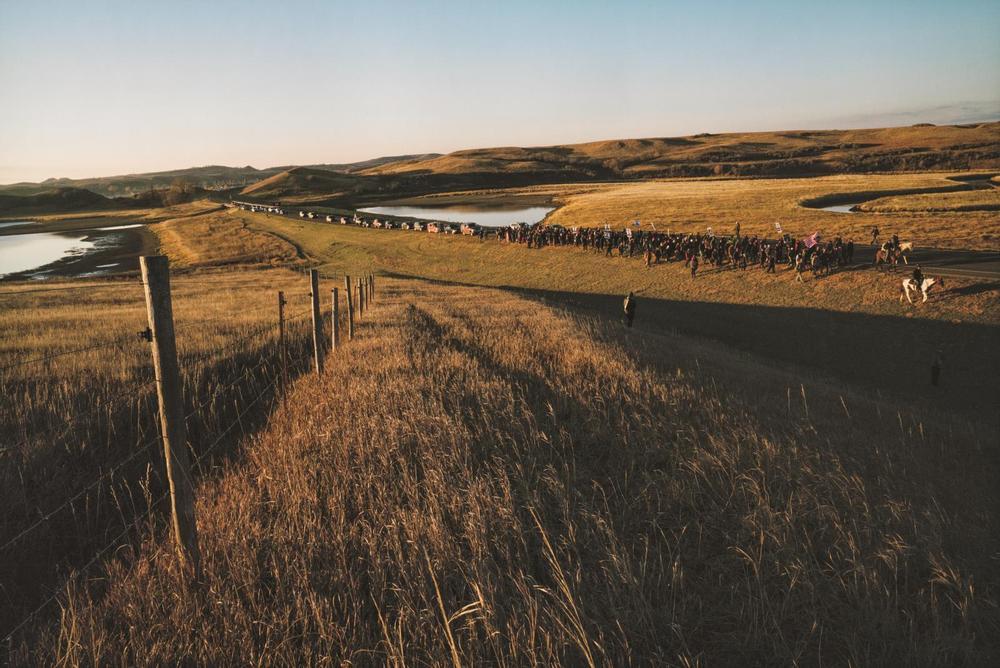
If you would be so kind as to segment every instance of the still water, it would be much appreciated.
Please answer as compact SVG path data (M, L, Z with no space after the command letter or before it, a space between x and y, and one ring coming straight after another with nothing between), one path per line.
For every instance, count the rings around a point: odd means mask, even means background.
M531 224L541 221L553 208L540 206L524 207L495 207L467 205L433 207L417 206L378 206L361 209L362 212L378 215L389 215L452 223L475 223L485 226L505 226L520 222Z
M103 275L117 271L134 269L142 244L143 224L134 224L56 232L34 232L0 235L0 278L13 275L20 279L27 278L42 279L54 276L79 277Z
M839 213L857 213L851 209L863 202L869 200L859 200L861 201L845 204L843 204L821 207L821 210Z
M57 261L67 256L82 255L96 246L96 241L89 238L88 231L59 233L35 233L0 236L0 276L31 270Z

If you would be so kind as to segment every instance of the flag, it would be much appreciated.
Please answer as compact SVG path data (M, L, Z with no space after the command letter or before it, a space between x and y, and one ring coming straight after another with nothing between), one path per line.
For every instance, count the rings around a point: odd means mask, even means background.
M775 221L774 225L775 229L778 234L782 234L783 230L781 224Z
M807 248L811 248L815 246L819 243L820 237L820 233L817 231L806 237L802 240L806 247Z

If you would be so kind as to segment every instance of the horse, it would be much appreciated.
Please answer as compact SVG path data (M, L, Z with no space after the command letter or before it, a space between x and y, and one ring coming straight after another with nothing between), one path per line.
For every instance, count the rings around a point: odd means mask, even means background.
M919 287L913 278L908 278L903 280L899 298L901 304L904 296L910 304L914 304L910 294L919 290L923 297L921 304L928 300L928 293L935 285L939 285L943 288L945 283L943 278L933 278L929 277L923 279Z
M908 255L913 249L913 242L904 242L899 244L898 249L898 255L903 259L904 263L908 265Z

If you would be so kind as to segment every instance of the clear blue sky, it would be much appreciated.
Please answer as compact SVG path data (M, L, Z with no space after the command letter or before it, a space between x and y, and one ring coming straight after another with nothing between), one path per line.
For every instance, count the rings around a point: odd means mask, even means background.
M381 155L501 145L539 145L624 137L665 136L711 131L860 127L1000 118L1000 4L997 0L700 2L475 1L259 2L61 2L0 0L0 183L60 176L80 177L213 164L262 166L352 161Z

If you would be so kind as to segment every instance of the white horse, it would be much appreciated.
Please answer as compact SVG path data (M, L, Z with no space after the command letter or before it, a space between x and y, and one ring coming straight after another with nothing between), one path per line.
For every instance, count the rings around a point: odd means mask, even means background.
M908 265L908 257L909 253L913 250L913 242L904 242L900 243L898 248L900 256L903 259L904 263Z
M943 288L945 285L943 278L933 278L929 277L923 279L919 287L913 278L908 278L903 280L899 300L901 304L904 296L911 305L913 303L910 293L918 291L923 295L922 304L928 300L928 294L934 285L939 285Z

